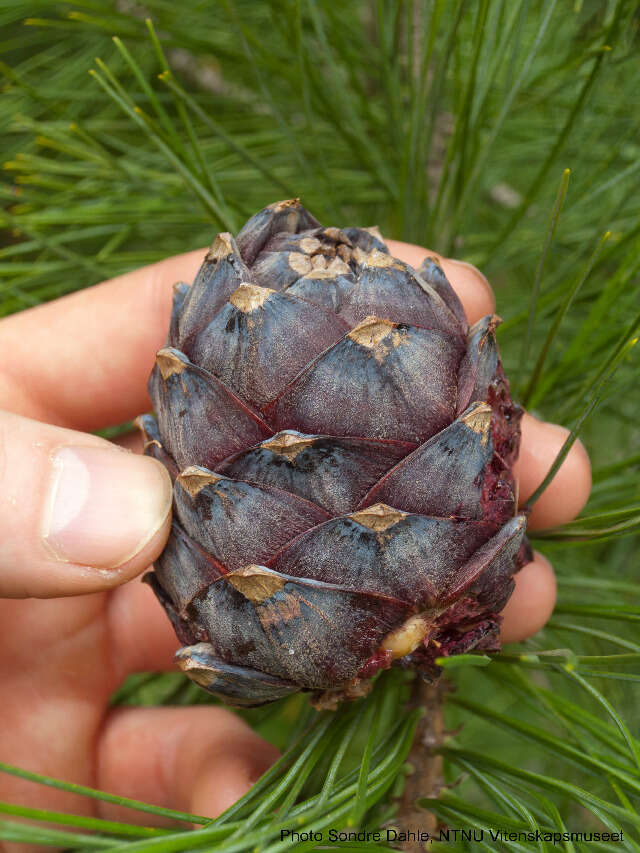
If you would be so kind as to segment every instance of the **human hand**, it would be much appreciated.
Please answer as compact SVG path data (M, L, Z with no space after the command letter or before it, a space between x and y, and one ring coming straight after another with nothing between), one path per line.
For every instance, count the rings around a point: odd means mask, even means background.
M202 260L202 250L169 259L0 322L0 341L5 361L0 384L0 415L0 597L26 600L0 601L0 667L1 671L0 760L44 773L186 811L214 816L242 794L275 757L275 752L233 714L218 708L108 710L108 697L126 675L137 670L173 670L172 654L178 644L168 620L148 587L133 579L161 552L169 527L170 483L164 469L151 459L122 452L107 442L83 432L126 420L150 407L145 385L156 350L164 343L174 279L191 280ZM515 641L536 632L549 617L555 600L555 581L549 562L539 554L516 575L516 589L504 612L503 641ZM584 447L577 442L531 515L530 528L564 523L577 515L589 496L590 468ZM525 416L518 471L521 502L540 484L566 436L566 429ZM132 820L131 812L4 776L0 778L0 799ZM459 262L440 260L472 323L495 309L492 290L477 270ZM389 241L390 252L417 267L429 252L418 247ZM51 481L57 477L62 510L51 510ZM48 543L42 540L42 524L51 521ZM134 436L128 445L140 449Z

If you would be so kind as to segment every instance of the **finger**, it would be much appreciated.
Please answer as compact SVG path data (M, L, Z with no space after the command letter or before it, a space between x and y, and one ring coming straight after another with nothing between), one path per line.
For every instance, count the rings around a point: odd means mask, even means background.
M542 554L534 551L534 560L526 565L514 576L515 588L513 593L502 613L501 640L505 643L521 641L531 636L541 629L551 616L556 600L556 581L552 566Z
M180 645L173 628L163 608L158 601L150 586L135 579L113 591L109 598L107 609L108 638L119 681L123 681L126 676L138 672L159 672L175 670L174 655Z
M475 267L468 263L443 257L437 253L422 247L399 241L387 240L387 244L391 253L417 269L427 257L435 257L463 305L468 320L471 325L481 318L495 312L495 299L492 289L484 275Z
M144 449L144 443L142 435L138 428L134 431L125 433L112 440L118 446L135 453L142 453Z
M87 431L122 422L151 407L145 386L157 352L164 341L168 327L173 283L178 280L191 281L203 260L205 250L196 250L140 269L0 321L0 348L4 354L3 375L0 379L0 406L32 418Z
M99 740L97 750L97 787L116 794L205 817L216 817L246 792L278 757L277 750L257 735L238 716L220 708L211 706L186 708L149 708L121 709L109 715ZM102 816L111 819L132 820L133 812L111 804L101 803L99 809ZM148 823L150 815L139 815Z
M123 451L101 438L47 425L5 412L0 414L0 597L50 597L101 591L122 583L140 572L160 553L169 532L172 486L167 470L155 460Z
M96 784L86 756L92 755L103 710L85 694L79 699L65 695L53 685L33 680L27 685L7 684L3 694L2 729L0 733L1 761L29 771L52 776L82 785ZM90 814L94 807L90 799L64 791L52 789L2 772L0 776L0 800L20 806L27 804L33 808L64 811L79 815ZM15 707L14 696L21 701L20 707ZM4 845L0 842L0 850L5 851Z
M591 469L588 455L582 443L577 440L549 485L534 505L529 521L530 529L539 529L567 523L578 515L588 500L591 488ZM519 502L523 506L544 479L570 431L559 425L540 421L526 413L521 422L522 436L520 453L515 468L515 474L519 481Z
M96 784L89 756L93 756L96 739L110 694L117 687L108 656L102 653L106 645L106 633L102 617L103 595L89 595L55 600L0 600L0 639L2 650L0 689L1 724L0 729L0 759L8 764L85 785ZM0 772L0 801L89 815L93 809L93 802L85 797L47 787Z

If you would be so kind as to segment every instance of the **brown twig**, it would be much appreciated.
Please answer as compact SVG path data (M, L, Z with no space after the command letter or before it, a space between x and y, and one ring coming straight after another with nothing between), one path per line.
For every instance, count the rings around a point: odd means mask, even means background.
M444 734L443 695L447 688L443 680L431 685L416 676L411 701L412 706L421 708L423 713L418 723L414 740L407 761L411 768L400 800L398 814L393 822L399 832L408 833L410 838L399 845L401 849L410 853L422 853L429 847L425 841L420 841L420 833L428 833L432 836L437 830L437 819L433 813L416 805L417 799L421 797L436 797L442 787L442 757L436 752L442 742Z

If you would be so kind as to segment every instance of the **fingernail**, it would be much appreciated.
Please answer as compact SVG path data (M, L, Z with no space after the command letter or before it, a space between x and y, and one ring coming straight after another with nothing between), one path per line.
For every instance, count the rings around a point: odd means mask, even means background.
M44 511L43 540L49 551L59 560L102 568L117 568L140 552L164 523L171 506L171 481L164 467L152 458L133 454L113 448L63 446L56 451L52 460L52 476Z

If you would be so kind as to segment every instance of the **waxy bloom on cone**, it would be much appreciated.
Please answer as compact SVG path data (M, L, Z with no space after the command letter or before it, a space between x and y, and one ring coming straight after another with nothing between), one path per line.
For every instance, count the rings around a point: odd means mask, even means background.
M435 658L476 650L498 650L499 613L512 593L514 572L529 559L525 517L517 515L513 467L518 451L521 410L512 402L494 338L499 317L487 316L469 328L460 302L437 263L429 258L417 271L391 256L376 229L324 228L295 200L273 204L250 219L235 239L229 234L218 235L192 286L177 284L167 344L158 354L149 387L156 413L139 418L147 452L164 462L174 478L174 530L149 579L185 647L176 653L177 664L196 682L232 705L260 705L303 688L322 705L364 693L374 673L391 665L412 668L431 680L439 675Z

